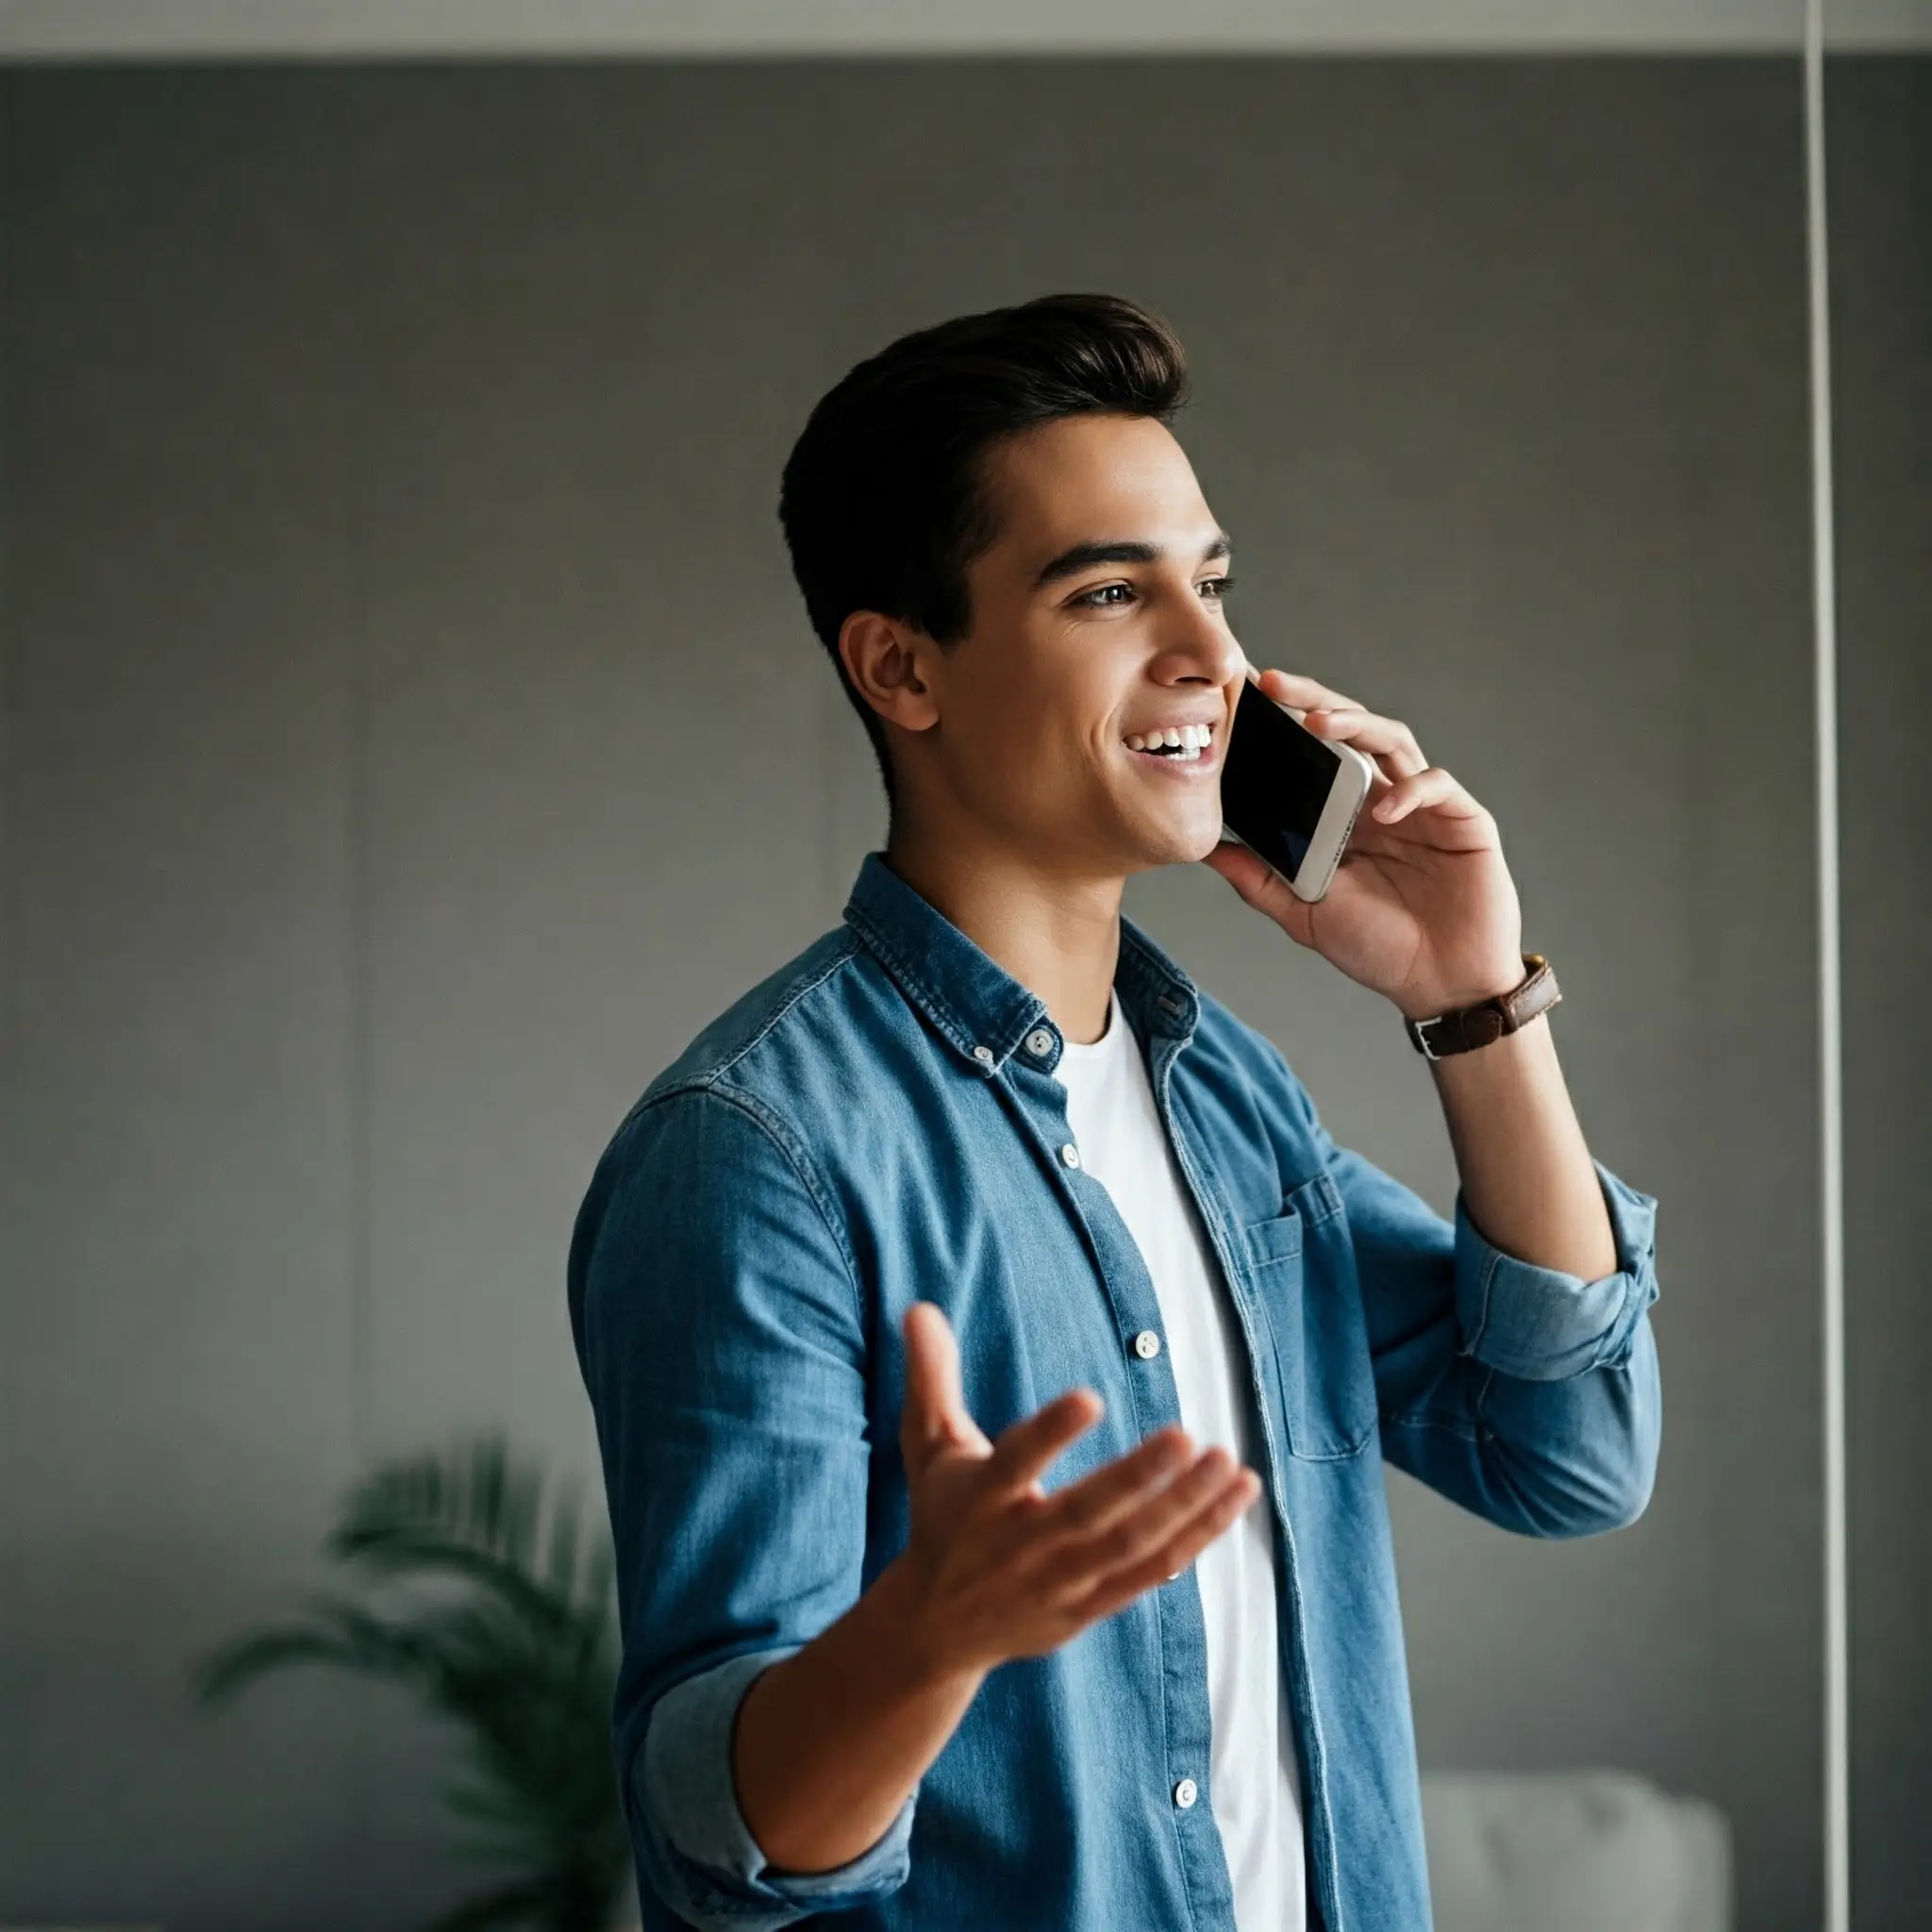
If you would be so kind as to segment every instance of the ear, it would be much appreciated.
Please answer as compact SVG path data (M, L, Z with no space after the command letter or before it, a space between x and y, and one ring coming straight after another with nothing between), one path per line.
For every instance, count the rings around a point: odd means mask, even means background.
M851 612L842 623L838 641L840 658L855 689L880 717L907 730L924 731L938 723L937 697L927 675L938 658L938 645L918 628L871 610Z

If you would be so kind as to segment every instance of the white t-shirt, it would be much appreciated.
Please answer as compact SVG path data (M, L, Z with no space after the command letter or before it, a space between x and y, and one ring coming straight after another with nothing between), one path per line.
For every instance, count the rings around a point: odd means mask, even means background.
M1275 1563L1262 1450L1253 1434L1252 1399L1238 1316L1162 1127L1143 1057L1114 993L1106 1030L1095 1043L1065 1042L1055 1072L1068 1091L1068 1122L1085 1171L1102 1181L1141 1252L1158 1304L1184 1429L1202 1446L1217 1442L1264 1475L1264 1488L1249 1509L1199 1555L1193 1565L1205 1618L1211 1741L1210 1797L1231 1875L1238 1932L1306 1932L1304 1857L1298 1767L1277 1643Z

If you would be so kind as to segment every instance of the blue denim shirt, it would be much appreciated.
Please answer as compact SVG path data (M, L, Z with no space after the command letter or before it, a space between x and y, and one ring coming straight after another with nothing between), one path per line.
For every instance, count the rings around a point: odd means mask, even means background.
M1078 1383L1105 1397L1105 1416L1048 1471L1048 1488L1074 1480L1180 1416L1167 1348L1142 1360L1130 1340L1163 1324L1149 1274L1104 1185L1077 1165L1056 1067L1062 1039L1043 1003L871 853L837 927L736 1002L653 1082L608 1143L578 1216L568 1266L572 1328L595 1418L615 1541L624 1650L612 1734L647 1927L777 1928L822 1916L857 1928L1235 1932L1229 1877L1215 1821L1202 1607L1191 1566L1046 1656L999 1665L882 1838L841 1869L798 1875L767 1865L738 1807L729 1762L733 1718L751 1678L832 1624L908 1541L908 1498L897 1436L904 1384L900 1318L915 1298L938 1302L958 1336L966 1404L990 1437ZM1453 1223L1327 1133L1285 1058L1124 918L1115 986L1238 1313L1277 1539L1280 1644L1303 1778L1311 1914L1331 1932L1426 1932L1430 1919L1410 1707L1382 1472L1384 1457L1489 1521L1527 1536L1576 1536L1628 1525L1648 1501L1660 1433L1660 1383L1652 1326L1654 1201L1599 1168L1619 1268L1594 1282L1511 1258L1485 1240L1458 1197Z

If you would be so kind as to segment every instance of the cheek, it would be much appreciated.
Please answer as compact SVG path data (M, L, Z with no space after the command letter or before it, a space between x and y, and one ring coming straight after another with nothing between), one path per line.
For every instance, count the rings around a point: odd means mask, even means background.
M1041 718L1031 729L1008 728L987 741L984 758L976 759L972 787L986 809L996 816L1053 820L1091 815L1123 789L1121 774L1109 769L1102 748L1093 741Z
M984 675L970 692L970 716L964 726L970 734L975 791L991 784L1011 797L1063 798L1118 785L1123 772L1111 756L1109 727L1095 722L1115 717L1121 698L1113 684L1091 661L1080 661L1058 640L1034 637L983 657L974 669ZM1082 641L1091 658L1091 640Z

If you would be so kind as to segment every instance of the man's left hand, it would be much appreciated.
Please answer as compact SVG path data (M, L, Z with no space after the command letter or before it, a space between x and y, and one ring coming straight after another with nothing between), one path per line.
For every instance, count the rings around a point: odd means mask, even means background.
M1379 716L1307 676L1269 669L1258 674L1263 695L1304 711L1304 724L1317 737L1354 745L1376 766L1372 787L1326 895L1312 905L1298 898L1275 871L1248 847L1222 843L1203 860L1228 880L1243 899L1357 981L1389 996L1407 1016L1422 1019L1507 991L1523 979L1520 907L1492 816L1445 770L1428 764L1407 724Z

